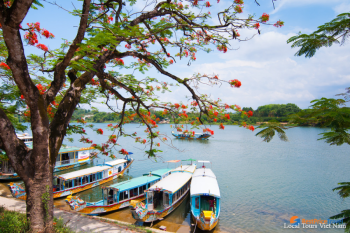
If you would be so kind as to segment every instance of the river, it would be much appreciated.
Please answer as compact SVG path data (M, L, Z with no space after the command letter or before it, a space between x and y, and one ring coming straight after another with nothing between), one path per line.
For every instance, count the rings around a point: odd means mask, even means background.
M326 219L348 208L350 200L342 200L332 189L340 182L350 181L350 172L349 165L350 159L348 146L331 146L322 141L318 141L319 135L324 129L309 127L298 127L287 130L288 142L282 142L276 137L269 143L263 142L261 138L256 137L254 132L235 126L226 126L225 130L221 130L216 126L212 126L215 133L208 141L191 141L174 139L170 142L171 146L161 144L160 149L164 151L156 161L147 158L143 152L145 148L143 144L135 144L131 138L122 138L119 142L123 148L134 153L132 156L135 160L128 172L119 181L139 176L152 170L167 167L174 167L174 164L163 163L164 161L176 159L181 160L191 158L201 160L208 160L212 162L211 168L217 177L221 193L221 211L219 223L214 232L275 232L294 231L283 228L284 223L288 224L291 216L297 216L301 219ZM154 227L165 225L169 231L189 232L190 220L189 198L187 198L179 208ZM98 135L90 129L86 129L89 136L95 143L101 143L107 140L108 131L107 124L100 123L93 126L104 129L104 135ZM130 222L134 222L128 209L104 215L104 217ZM98 187L81 193L80 197L87 201L97 201L101 196L101 189ZM124 129L131 133L136 131L141 138L145 138L144 128L136 124L127 124ZM296 232L343 232L343 229L300 229ZM160 132L171 136L171 129L169 124L159 125ZM65 144L83 147L87 145L77 141L81 136L75 136L75 142ZM95 163L110 159L101 155ZM61 206L66 205L63 200L59 200L54 203Z

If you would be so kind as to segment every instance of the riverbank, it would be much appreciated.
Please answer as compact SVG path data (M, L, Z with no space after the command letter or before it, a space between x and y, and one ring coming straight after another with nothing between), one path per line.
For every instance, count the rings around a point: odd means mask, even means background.
M115 220L108 219L95 216L88 216L81 214L77 212L58 209L59 208L54 208L54 215L57 219L62 218L67 227L69 227L72 231L77 232L102 232L106 233L111 232L115 233L124 232L130 232L128 233L137 232L147 233L156 232L167 232L160 230L142 227L138 227L134 225L128 223ZM4 207L5 209L22 213L26 213L26 205L24 201L18 200L12 198L0 197L0 206Z

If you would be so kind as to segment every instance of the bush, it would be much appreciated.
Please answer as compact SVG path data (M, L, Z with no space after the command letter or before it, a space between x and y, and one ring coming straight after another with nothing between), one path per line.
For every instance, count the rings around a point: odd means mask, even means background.
M3 233L24 233L29 231L29 224L26 218L26 215L24 214L13 211L7 210L2 206L0 206L0 232ZM54 218L54 231L57 233L74 233L74 231L70 230L65 224L62 218L56 219L58 218Z

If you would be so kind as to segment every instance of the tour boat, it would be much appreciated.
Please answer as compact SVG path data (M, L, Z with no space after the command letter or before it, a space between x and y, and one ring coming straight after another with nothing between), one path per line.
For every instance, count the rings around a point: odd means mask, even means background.
M201 230L206 230L210 231L217 225L220 213L220 192L218 183L215 175L212 170L203 166L202 168L198 168L193 174L190 189L191 201L191 213L193 221ZM205 163L210 161L198 161L198 163Z
M134 208L131 209L132 215L137 221L144 222L151 222L161 220L166 216L176 209L182 202L189 191L191 179L192 175L196 168L195 164L191 165L182 165L177 168L172 170L170 175L150 187L146 192L145 201L140 202L136 204Z
M139 177L135 178L119 183L114 184L106 187L102 187L102 200L95 202L86 202L81 199L77 196L68 196L66 200L73 210L78 211L85 214L92 215L96 215L113 211L124 208L137 203L145 199L144 195L146 190L151 186L156 183L160 180L166 177L171 173L171 169L161 169L149 173Z
M100 185L107 182L111 181L119 176L122 176L125 170L133 163L133 159L120 159L114 160L88 168L80 170L54 176L53 185L53 198L59 198L71 195ZM9 186L13 196L20 199L25 200L26 198L26 193L24 188L20 184L11 182Z
M193 134L187 133L176 133L173 131L172 130L172 135L178 139L196 140L207 140L212 136L208 133L197 133Z
M93 147L84 148L74 147L61 147L56 160L56 164L53 172L57 172L85 165L90 162L90 151ZM14 170L8 161L8 158L1 160L0 175L0 180L8 180L6 181L20 179L20 178ZM33 138L29 136L22 137L18 136L18 138L24 141L29 148L32 148L32 141L29 141Z

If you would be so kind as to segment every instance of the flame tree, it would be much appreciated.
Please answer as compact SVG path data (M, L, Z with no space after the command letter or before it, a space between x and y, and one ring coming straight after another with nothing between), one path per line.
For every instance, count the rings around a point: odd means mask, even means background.
M40 26L40 21L21 25L30 8L42 7L39 0L0 1L1 47L0 66L2 82L10 87L2 90L1 95L7 97L0 100L0 149L6 152L12 166L24 182L27 195L27 215L32 230L39 232L52 232L53 214L52 181L56 157L66 134L74 132L82 134L81 141L93 144L92 140L84 136L85 128L69 125L73 113L79 103L90 103L97 98L104 98L108 107L120 114L121 120L115 125L108 126L115 131L103 145L92 144L106 156L115 157L111 149L115 147L120 136L134 137L136 142L147 144L146 154L150 157L154 157L158 151L155 147L160 145L154 140L165 141L156 130L158 121L150 112L150 108L162 109L164 114L179 121L187 119L187 111L195 111L198 115L197 121L191 123L194 128L202 127L202 116L207 115L210 119L227 118L226 109L233 109L251 117L251 112L242 111L238 105L233 105L210 99L208 94L200 94L197 88L204 83L208 85L227 84L237 88L242 85L238 79L222 80L216 75L196 74L189 78L181 78L167 71L168 66L175 65L178 60L185 59L190 63L195 61L197 52L201 51L210 52L213 47L225 53L230 50L230 41L235 40L242 41L238 29L251 29L255 35L261 24L268 24L269 15L265 14L256 19L251 16L244 18L239 17L243 7L243 0L234 0L229 7L214 13L208 11L213 3L195 0L179 2L170 0L148 2L140 12L130 13L134 4L146 4L135 0L84 0L81 9L72 11L72 15L81 18L73 41L65 41L59 49L51 50L42 42L46 38L54 38L53 34ZM158 95L169 90L171 82L184 86L192 99L191 105L161 102ZM33 148L30 149L16 137L14 114L22 114L30 123L33 139ZM140 118L148 133L148 137L142 139L134 133L125 132L122 125L134 118ZM144 75L151 66L170 81L161 82L154 78ZM43 51L40 55L25 56L24 45L34 46ZM117 100L123 106L118 111L109 106L109 100ZM112 70L119 69L130 70L130 74L121 74ZM138 70L143 75L133 76L133 70ZM283 26L283 22L279 21L274 24L277 28ZM125 63L124 58L133 58L133 62ZM103 134L103 129L96 129L96 133ZM245 125L248 129L254 130L254 126ZM122 148L118 153L127 153ZM177 49L177 54L169 54ZM204 130L213 133L209 128Z

